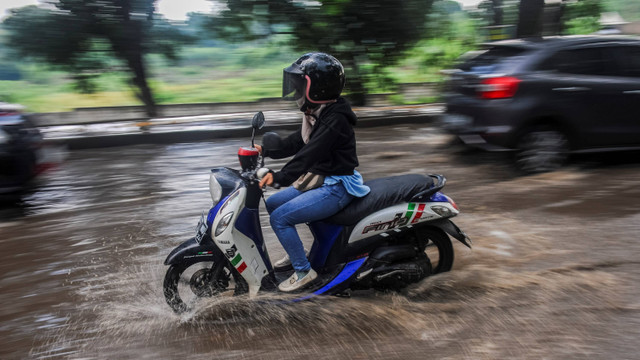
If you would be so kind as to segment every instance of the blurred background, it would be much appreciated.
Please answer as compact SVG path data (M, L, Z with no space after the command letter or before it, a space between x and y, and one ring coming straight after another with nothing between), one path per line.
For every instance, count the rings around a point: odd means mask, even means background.
M489 40L557 34L586 34L613 27L625 33L639 32L640 4L631 0L518 1L514 0L410 1L209 1L136 0L126 1L59 1L9 0L1 3L2 26L0 30L0 101L23 104L29 112L62 112L81 107L144 105L151 116L156 114L155 104L197 103L247 101L280 96L281 69L299 54L309 51L326 51L344 61L349 77L347 93L358 106L366 103L365 94L395 93L401 84L411 83L436 84L444 80L439 70L451 67L459 56ZM389 98L395 104L437 102L437 93L425 91L425 95L406 99L399 93Z
M640 0L327 0L0 0L0 359L8 359L420 359L635 359L640 335L640 269L637 258L640 253L640 183L638 155L590 155L561 169L542 166L544 173L521 177L504 158L510 154L472 151L453 134L464 136L479 113L489 123L511 105L542 91L537 80L546 75L549 89L558 86L556 80L580 81L581 85L563 84L563 96L549 95L572 114L596 116L589 138L601 141L607 129L618 128L608 137L640 139L637 117L640 92L640 57L615 55L624 59L624 102L611 102L575 96L591 74L556 75L556 64L565 71L590 70L593 62L581 53L546 68L506 77L502 72L530 59L521 53L555 56L538 38L553 35L640 35ZM348 99L356 106L360 122L356 132L361 173L366 180L405 173L442 173L449 179L444 192L455 200L463 212L454 220L474 242L473 251L456 242L454 268L399 292L354 294L352 298L324 298L288 306L273 306L241 298L207 298L195 312L177 317L163 299L164 260L170 250L191 236L201 214L212 206L207 183L211 167L238 167L237 148L250 145L248 123L254 112L264 109L268 124L285 135L301 118L290 103L280 102L282 69L308 50L334 54L346 66ZM550 150L565 155L566 135L545 119L523 142L534 163L548 165ZM262 211L262 229L273 260L284 254ZM464 142L495 141L494 134L473 133ZM434 119L443 114L453 135ZM610 84L597 74L589 86ZM490 73L502 83L482 83ZM621 116L617 125L608 120L611 113ZM534 39L505 45L501 40ZM285 161L267 161L276 170ZM517 84L527 91L509 92Z

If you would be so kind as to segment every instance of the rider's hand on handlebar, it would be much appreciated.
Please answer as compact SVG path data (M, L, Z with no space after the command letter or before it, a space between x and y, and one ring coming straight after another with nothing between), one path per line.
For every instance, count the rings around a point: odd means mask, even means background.
M262 189L265 186L272 186L273 184L273 174L271 173L267 173L260 181L259 185Z
M254 144L254 147L258 150L261 155L262 153L262 146L257 144Z

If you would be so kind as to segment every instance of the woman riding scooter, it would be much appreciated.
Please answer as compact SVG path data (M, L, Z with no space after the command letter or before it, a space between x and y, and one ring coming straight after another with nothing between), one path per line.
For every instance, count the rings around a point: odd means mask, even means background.
M355 135L353 129L357 119L348 102L340 96L345 83L344 67L335 57L324 53L307 53L283 70L283 99L294 100L303 114L301 128L284 139L277 149L257 147L264 156L278 159L295 155L280 171L267 174L260 182L261 187L268 185L292 186L272 195L266 202L272 228L287 253L287 257L275 263L281 266L290 262L295 272L277 287L282 291L288 292L302 289L318 277L307 259L303 245L294 225L324 219L336 213L348 205L354 197L363 197L371 190L363 184L362 176L354 169L358 166Z

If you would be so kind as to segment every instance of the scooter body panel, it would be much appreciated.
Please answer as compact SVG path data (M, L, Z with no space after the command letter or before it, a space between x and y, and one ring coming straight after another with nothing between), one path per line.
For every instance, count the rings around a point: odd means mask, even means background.
M241 187L229 196L218 212L213 221L210 229L214 242L230 262L247 282L249 287L249 292L251 296L255 296L259 291L263 277L270 272L263 257L264 251L261 255L262 246L258 246L255 240L244 234L238 227L253 236L259 241L262 238L261 231L259 236L257 230L249 232L248 230L252 225L255 226L254 218L250 215L242 215L246 198L247 191L245 187ZM223 231L218 230L225 226Z
M317 222L309 223L309 227L314 239L312 247L309 254L309 260L312 268L321 271L325 269L326 261L336 242L345 229L343 226L342 226L319 221Z
M443 218L432 210L433 206L445 207L455 216L459 212L449 202L428 202L426 203L403 203L382 209L367 216L356 224L348 240L349 244L387 232L390 230L402 228L411 225L416 225Z

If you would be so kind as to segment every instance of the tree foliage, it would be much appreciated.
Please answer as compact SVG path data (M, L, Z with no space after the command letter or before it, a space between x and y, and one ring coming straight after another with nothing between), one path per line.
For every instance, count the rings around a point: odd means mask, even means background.
M605 11L617 12L627 21L640 21L640 1L634 0L603 0L603 7Z
M563 13L563 19L565 32L569 34L580 34L591 33L597 31L601 28L600 22L599 22L601 13L605 8L600 0L581 0L579 1L566 4Z
M492 26L496 26L503 25L504 20L503 16L504 12L503 0L483 0L478 4L478 8L480 11L480 16L485 20L488 25Z
M94 90L92 79L103 72L113 70L117 60L122 62L131 75L131 84L136 95L145 105L149 116L155 116L155 104L151 89L148 84L148 72L144 59L145 54L160 53L172 60L177 59L177 49L181 43L187 42L189 38L162 19L154 15L154 0L59 0L54 3L56 9L52 10L29 6L12 10L11 16L4 21L3 25L9 32L7 39L8 45L21 55L46 63L71 73L81 91L90 92Z
M536 37L542 36L593 32L599 29L599 21L600 14L605 8L602 0L563 0L559 2L546 2L542 0L482 0L478 6L478 10L470 14L488 27L497 25L514 26L516 30L514 36L519 38ZM606 0L612 2L619 0Z
M520 2L519 0L483 0L478 4L477 9L469 12L469 14L472 18L477 20L478 25L483 26L482 31L489 40L505 39L515 36L515 29L518 23L518 9Z
M457 35L454 26L454 22L459 19L454 18L455 15L461 13L462 9L459 3L451 0L438 0L433 3L431 11L427 16L426 25L426 37L431 38L438 38L451 39Z
M352 100L357 104L363 104L367 82L373 82L391 84L391 80L383 75L381 69L396 62L404 52L424 36L425 22L432 0L407 0L403 1L389 0L372 1L368 0L330 0L308 1L280 0L228 0L226 9L212 22L216 33L232 41L263 38L276 34L287 34L291 37L293 49L301 52L318 51L330 53L338 58L347 68L347 87Z

